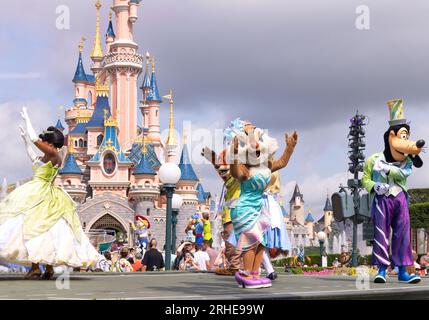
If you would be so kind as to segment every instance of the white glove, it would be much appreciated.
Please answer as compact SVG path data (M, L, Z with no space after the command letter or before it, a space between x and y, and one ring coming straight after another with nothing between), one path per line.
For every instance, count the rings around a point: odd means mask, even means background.
M23 107L21 113L21 115L26 124L26 126L27 132L29 137L33 143L39 140L39 139L32 125L29 117L27 112L27 108L25 107Z
M382 195L386 194L389 190L390 187L389 184L383 183L376 183L374 186L374 190L377 194L378 195Z
M21 136L24 142L26 149L28 155L32 162L34 162L38 157L37 155L32 148L32 142L30 141L26 131L25 130L22 126L19 126Z
M378 160L380 161L376 161L373 167L373 170L378 172L382 174L388 174L390 171L390 165L384 161L382 160Z

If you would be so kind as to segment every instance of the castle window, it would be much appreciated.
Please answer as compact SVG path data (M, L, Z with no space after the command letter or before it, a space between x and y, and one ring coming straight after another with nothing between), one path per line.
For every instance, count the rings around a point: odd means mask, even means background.
M85 139L84 143L84 147L87 148L87 141Z
M71 186L71 182L72 181L68 180L66 182L68 186Z
M100 134L97 138L97 146L100 146L101 145L104 138L103 134Z
M146 215L149 216L150 216L150 208L147 208L146 211Z
M84 144L83 139L79 139L79 146L80 148L84 147Z
M78 147L78 141L76 139L74 142L75 147Z
M88 106L92 106L92 93L93 92L89 91L88 96Z

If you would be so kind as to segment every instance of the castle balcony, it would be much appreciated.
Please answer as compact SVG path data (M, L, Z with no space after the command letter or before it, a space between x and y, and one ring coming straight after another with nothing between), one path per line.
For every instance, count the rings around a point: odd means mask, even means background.
M136 200L141 200L150 199L152 200L160 195L160 190L158 186L138 185L132 185L129 190L129 197Z
M143 56L136 53L124 52L111 52L106 54L102 63L102 67L106 69L117 68L117 67L132 68L136 69L139 73L142 69L144 59Z

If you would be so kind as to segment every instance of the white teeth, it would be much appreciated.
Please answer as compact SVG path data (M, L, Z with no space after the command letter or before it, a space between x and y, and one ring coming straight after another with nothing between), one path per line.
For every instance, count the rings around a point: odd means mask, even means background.
M407 157L408 155L409 154L405 154L403 155Z

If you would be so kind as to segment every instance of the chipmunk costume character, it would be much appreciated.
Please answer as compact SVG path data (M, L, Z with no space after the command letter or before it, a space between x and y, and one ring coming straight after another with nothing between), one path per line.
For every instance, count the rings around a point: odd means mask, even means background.
M409 140L410 127L403 115L402 99L388 101L390 116L389 127L384 136L385 151L372 155L365 163L362 182L367 192L376 194L372 205L372 216L375 228L373 250L373 263L378 266L379 271L374 281L376 283L386 283L386 269L390 265L389 248L391 248L392 262L399 268L398 281L417 284L421 280L419 276L407 274L406 266L413 265L413 260L411 244L407 186L407 179L412 172L412 167L420 167L424 164L418 154L422 151L425 141L420 139L416 142ZM392 237L389 236L392 229Z
M234 137L232 145L233 155L231 167L231 175L240 182L241 194L235 208L231 213L231 217L237 242L237 248L243 252L244 270L236 273L236 281L244 288L262 288L271 286L271 279L260 277L259 270L268 241L266 232L271 228L271 216L263 201L264 193L271 181L272 173L282 168L279 164L284 161L273 161L273 155L278 149L278 142L262 130L248 123L243 132ZM296 144L297 136L296 131L290 138L286 133L288 161Z

